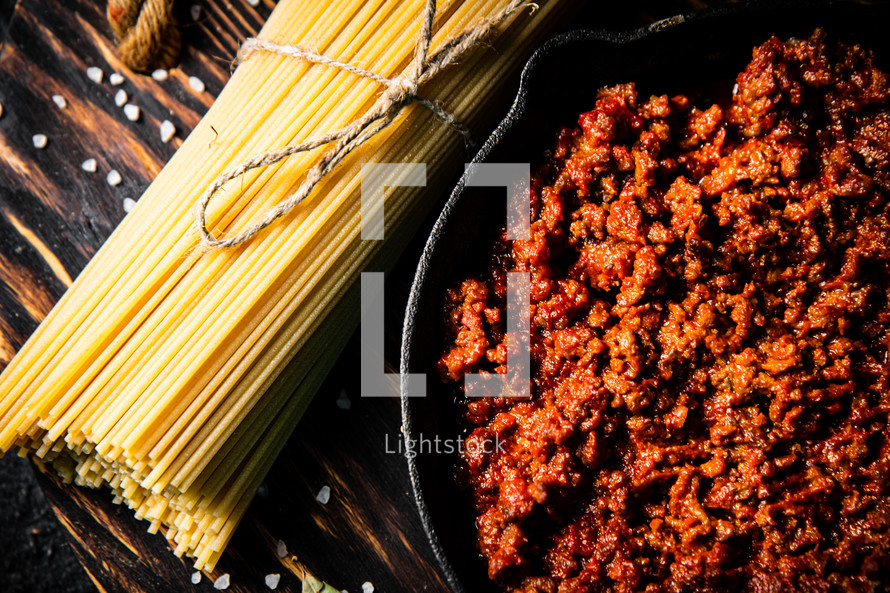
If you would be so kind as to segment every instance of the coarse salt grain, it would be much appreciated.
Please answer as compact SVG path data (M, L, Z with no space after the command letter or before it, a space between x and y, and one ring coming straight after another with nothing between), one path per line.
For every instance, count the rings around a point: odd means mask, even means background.
M36 134L32 136L32 141L35 148L41 149L47 146L48 140L46 135L42 134Z
M218 590L223 590L228 588L230 584L230 577L228 573L226 573L217 578L214 583L214 588Z
M174 124L168 120L164 120L160 125L160 135L162 142L167 143L172 139L175 134L176 130Z
M125 116L131 121L137 121L140 116L140 109L137 105L131 104L126 104L123 108Z
M199 571L195 571L191 576L191 580L192 584L199 584L201 580L203 574Z
M103 71L97 67L94 66L87 68L86 73L89 79L96 83L101 83L104 75Z
M84 171L91 172L96 172L98 164L96 158L90 158L82 162L81 167Z
M119 107L123 107L127 103L128 99L128 95L126 91L121 89L116 92L114 100L115 104Z
M193 3L190 7L190 11L191 17L193 21L197 21L201 15L201 6Z
M128 197L123 200L122 204L123 210L127 213L131 212L136 205L136 201Z
M117 186L122 182L122 178L120 173L117 170L113 169L108 172L106 179L107 183L112 186Z
M362 592L365 593L373 593L374 591L374 585L369 581L367 581L362 584Z
M247 0L248 4L255 7L259 5L260 4L260 0Z
M284 541L279 539L277 543L276 553L279 558L284 558L287 554L287 550L286 545Z
M52 96L53 101L58 107L63 109L67 107L67 103L66 99L61 95L57 94Z
M345 389L341 389L340 393L336 401L336 405L343 410L349 410L351 407L351 401Z
M329 503L331 496L331 490L329 486L325 485L319 491L316 497L316 500L323 505Z
M109 77L109 81L112 85L117 86L123 83L125 79L122 75L114 71Z
M152 78L157 81L162 81L167 80L168 76L168 71L163 69L157 69L152 72Z
M273 590L276 589L280 581L280 574L269 574L265 576L265 583L268 588Z
M199 78L195 76L190 76L188 80L189 85L194 91L199 93L204 92L205 88L204 82Z

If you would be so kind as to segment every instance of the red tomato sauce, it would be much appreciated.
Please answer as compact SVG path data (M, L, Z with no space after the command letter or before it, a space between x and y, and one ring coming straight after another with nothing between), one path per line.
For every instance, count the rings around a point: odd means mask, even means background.
M459 383L466 372L505 372L506 271L531 273L532 399L478 398L460 404L470 433L457 476L469 493L477 517L478 545L491 577L507 591L562 593L597 591L872 591L890 588L890 442L888 438L890 315L890 84L866 49L832 42L819 30L808 39L764 42L721 103L697 107L687 96L639 97L634 83L603 89L575 128L563 128L531 184L532 239L494 242L484 275L463 279L447 293L444 316L449 345L438 363L443 380ZM496 440L501 447L471 446Z

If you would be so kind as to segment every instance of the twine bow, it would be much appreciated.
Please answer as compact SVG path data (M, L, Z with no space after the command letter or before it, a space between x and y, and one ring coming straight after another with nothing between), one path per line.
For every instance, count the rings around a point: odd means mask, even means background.
M279 44L256 38L249 39L242 45L235 64L245 61L256 52L266 51L340 69L377 82L387 87L369 111L340 129L310 138L300 143L254 156L222 175L207 189L198 202L196 210L196 223L203 242L211 248L226 248L240 245L291 211L307 197L318 183L342 161L348 154L391 124L405 107L414 102L424 105L449 125L465 136L470 132L451 115L435 104L418 96L418 88L475 45L502 21L524 6L537 7L526 0L512 0L501 11L466 30L447 39L440 49L430 54L433 21L435 16L436 0L426 0L422 22L412 61L401 76L387 78L353 65L342 62L296 46ZM309 151L332 143L330 150L307 172L304 180L296 192L261 215L245 230L229 238L215 237L207 227L206 215L209 204L213 197L226 183L254 169L272 165L298 153Z

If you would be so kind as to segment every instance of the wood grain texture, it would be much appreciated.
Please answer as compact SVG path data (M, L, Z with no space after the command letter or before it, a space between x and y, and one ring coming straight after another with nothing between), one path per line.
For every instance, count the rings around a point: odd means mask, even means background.
M96 0L21 0L0 47L0 304L0 369L7 363L125 214L124 199L136 200L200 118L228 79L229 65L241 40L256 33L274 5L268 0L253 8L246 0L202 0L199 19L192 21L189 2L176 4L184 32L182 62L163 82L128 72L115 56L104 16L104 3ZM47 499L71 535L74 551L99 590L114 592L213 591L212 580L228 572L231 592L266 592L265 574L282 574L278 591L300 591L299 574L306 569L338 588L358 592L367 580L379 591L446 592L415 509L404 459L393 448L399 437L398 401L360 398L355 369L359 345L353 340L283 451L214 572L193 586L189 563L174 557L162 536L146 533L147 524L134 519L130 510L112 504L109 491L72 487L38 466L38 478ZM694 8L702 2L654 1L590 12L580 23L625 28ZM420 247L417 241L387 280L386 321L390 362L396 361L404 300ZM142 109L139 121L129 122L113 99L120 88ZM176 124L177 136L167 145L160 140L159 125L165 118ZM87 67L99 66L105 74L100 84L85 76ZM207 88L201 94L187 84L190 75L201 77ZM331 501L322 505L315 496L324 485L332 489ZM111 168L120 172L123 181L114 188L105 181ZM351 396L351 409L345 410L335 403L342 391ZM48 137L46 148L34 148L32 136L39 133ZM87 159L97 159L97 172L86 172L80 165ZM275 547L284 540L289 554L279 559ZM112 71L126 78L119 87L109 82ZM68 105L60 109L51 98L58 93Z

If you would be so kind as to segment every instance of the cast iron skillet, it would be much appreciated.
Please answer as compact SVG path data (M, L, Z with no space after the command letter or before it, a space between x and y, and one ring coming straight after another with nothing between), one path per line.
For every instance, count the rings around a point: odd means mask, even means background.
M552 39L536 51L523 70L519 90L512 108L475 157L472 162L528 162L534 169L560 126L575 125L579 114L592 108L597 88L635 80L640 96L681 92L698 97L697 104L707 106L711 98L730 94L735 75L749 62L752 48L774 34L782 38L807 36L820 25L832 36L850 42L861 42L874 50L884 71L888 71L888 3L866 4L847 2L790 2L753 4L676 17L636 30L618 34L587 30L572 31ZM455 486L454 475L455 456L445 444L464 434L455 414L456 388L440 383L434 365L444 349L440 320L445 289L459 278L473 273L478 263L475 253L483 249L492 228L505 224L505 189L468 187L461 178L437 220L422 255L411 290L403 330L401 373L427 373L427 397L407 399L403 380L402 415L405 438L428 447L407 460L420 516L444 575L455 593L476 593L497 590L487 578L485 566L475 549L475 524L467 499Z

